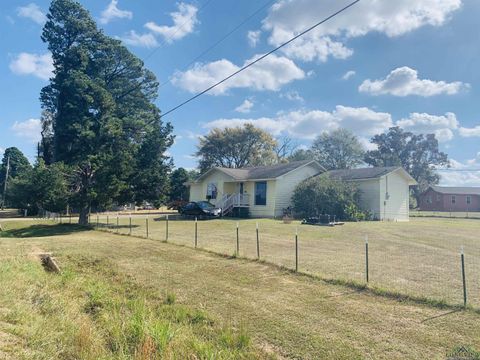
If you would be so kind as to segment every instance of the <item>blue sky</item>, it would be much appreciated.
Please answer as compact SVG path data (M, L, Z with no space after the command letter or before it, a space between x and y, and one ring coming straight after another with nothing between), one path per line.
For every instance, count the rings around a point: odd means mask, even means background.
M251 122L278 137L289 136L301 146L306 146L320 133L340 127L350 128L369 147L368 138L394 125L416 132L433 132L437 134L442 150L448 152L455 170L442 173L442 183L449 185L480 185L480 172L464 170L480 168L480 47L478 43L478 21L480 2L473 0L409 0L399 1L363 0L358 4L328 23L207 94L165 117L175 128L176 142L170 151L177 166L195 168L196 162L192 156L199 137L213 127L231 126ZM152 1L140 0L82 0L84 5L108 35L120 38L155 73L162 84L156 105L164 112L255 58L350 2L342 0L243 0ZM40 37L49 2L45 0L25 1L3 0L0 6L0 99L0 150L16 145L33 160L39 133L40 104L38 100L40 89L47 84L51 69L50 56ZM196 57L268 2L266 7L223 42L191 65Z

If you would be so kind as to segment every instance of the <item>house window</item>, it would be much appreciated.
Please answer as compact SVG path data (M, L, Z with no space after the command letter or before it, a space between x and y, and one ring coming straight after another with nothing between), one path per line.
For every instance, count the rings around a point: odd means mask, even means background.
M266 205L267 197L267 182L256 182L255 185L255 205Z
M215 183L209 183L207 186L207 199L216 199L217 197L217 184Z
M466 202L467 204L471 204L471 196L467 196L466 198Z
M456 203L456 197L457 196L453 195L451 197L451 203L454 204Z

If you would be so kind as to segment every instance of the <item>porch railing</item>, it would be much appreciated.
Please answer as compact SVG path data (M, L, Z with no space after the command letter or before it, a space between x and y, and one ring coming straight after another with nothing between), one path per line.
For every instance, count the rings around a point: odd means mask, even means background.
M223 195L222 199L220 204L218 204L222 209L222 215L226 215L234 209L232 208L239 207L248 207L250 198L249 199L249 194L240 194L236 193L238 194L227 194Z

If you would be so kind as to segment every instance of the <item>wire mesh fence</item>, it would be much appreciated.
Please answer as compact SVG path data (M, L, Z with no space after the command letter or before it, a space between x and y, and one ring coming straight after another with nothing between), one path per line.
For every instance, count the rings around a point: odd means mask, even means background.
M480 309L480 221L457 219L436 219L416 218L409 222L369 222L347 223L343 226L328 227L309 225L302 225L298 222L287 223L277 220L232 219L200 220L186 220L177 216L155 215L91 215L90 224L97 228L120 234L146 238L202 249L229 256L238 256L250 259L257 259L290 269L324 278L365 284L368 280L369 286L385 291L456 305L464 303L463 282L466 284L467 304ZM461 251L462 247L464 252L464 265L465 279L462 276Z

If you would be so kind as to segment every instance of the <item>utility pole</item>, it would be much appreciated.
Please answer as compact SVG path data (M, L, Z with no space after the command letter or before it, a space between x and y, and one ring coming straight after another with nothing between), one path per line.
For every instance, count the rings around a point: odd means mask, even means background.
M6 195L8 176L9 176L10 164L10 156L8 156L7 159L7 164L5 177L3 195L1 208L3 211L5 204Z

